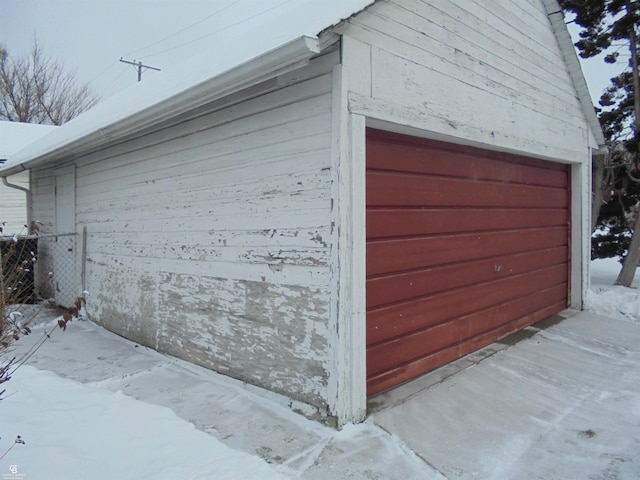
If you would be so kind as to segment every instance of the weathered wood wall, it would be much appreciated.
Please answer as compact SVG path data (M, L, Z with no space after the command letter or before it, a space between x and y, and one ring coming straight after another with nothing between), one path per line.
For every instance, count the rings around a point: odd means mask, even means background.
M377 3L345 24L341 31L345 34L344 61L358 72L349 95L349 110L372 118L421 129L443 139L452 138L493 148L549 158L582 163L586 161L589 129L544 7L539 0L513 1L509 0L446 2L414 0L385 0Z
M324 411L327 397L331 211L331 141L332 69L339 60L337 51L316 59L310 66L253 89L251 99L237 103L218 104L199 109L197 118L184 118L178 123L76 160L76 216L78 231L87 226L87 287L92 318L109 329L148 346L286 395ZM51 223L51 170L34 172L34 209L38 216Z

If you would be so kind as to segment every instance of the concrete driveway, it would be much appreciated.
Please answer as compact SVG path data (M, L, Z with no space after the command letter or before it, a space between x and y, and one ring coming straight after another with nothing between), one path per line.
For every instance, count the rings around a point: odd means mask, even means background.
M372 400L372 422L399 438L413 451L449 479L640 479L640 325L632 321L617 320L588 313L568 312L528 329L511 338Z

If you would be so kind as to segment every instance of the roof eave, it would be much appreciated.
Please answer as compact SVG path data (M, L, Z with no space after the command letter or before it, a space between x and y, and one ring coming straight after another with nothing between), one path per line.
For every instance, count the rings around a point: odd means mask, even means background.
M22 159L17 163L0 170L0 176L4 177L12 175L41 164L63 158L81 154L112 142L120 138L125 138L199 106L222 98L271 78L307 65L313 56L321 53L320 40L316 37L303 36L263 54L164 100L137 112L125 118L42 153Z

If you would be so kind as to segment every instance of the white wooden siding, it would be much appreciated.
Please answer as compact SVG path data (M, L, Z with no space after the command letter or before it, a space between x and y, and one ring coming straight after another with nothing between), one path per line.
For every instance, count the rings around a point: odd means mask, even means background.
M325 414L330 359L327 351L330 295L331 187L331 141L332 67L339 61L338 51L315 60L309 67L270 83L272 90L240 103L230 105L96 153L77 159L76 200L78 229L87 226L87 286L91 317L114 331L151 347L284 394ZM41 178L33 205L40 216L49 216L45 178Z
M8 187L0 183L0 223L4 223L3 230L3 235L26 234L28 230L25 226L27 222L27 210L26 193L20 190ZM7 178L9 183L25 188L29 188L29 179L28 172L23 172Z
M546 158L583 163L589 139L589 128L543 6L539 1L514 2L505 0L453 2L438 2L415 0L382 0L350 20L341 30L345 37L344 63L362 65L364 56L370 63L362 66L363 76L350 92L349 107L352 112L366 115L370 118L424 130L434 137Z

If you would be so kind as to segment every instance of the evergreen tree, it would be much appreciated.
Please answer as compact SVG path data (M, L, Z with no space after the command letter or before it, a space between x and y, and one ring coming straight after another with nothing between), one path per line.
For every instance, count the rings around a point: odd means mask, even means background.
M620 63L624 66L622 72L611 80L611 84L600 98L599 118L608 143L608 160L595 168L604 168L606 172L597 172L596 178L602 178L604 183L604 195L592 244L592 256L596 258L619 256L623 258L623 267L616 281L618 285L630 286L640 259L640 85L638 69L638 52L640 48L640 0L559 0L565 13L573 17L572 21L582 27L579 41L575 44L584 59L603 54L605 62L613 64Z

